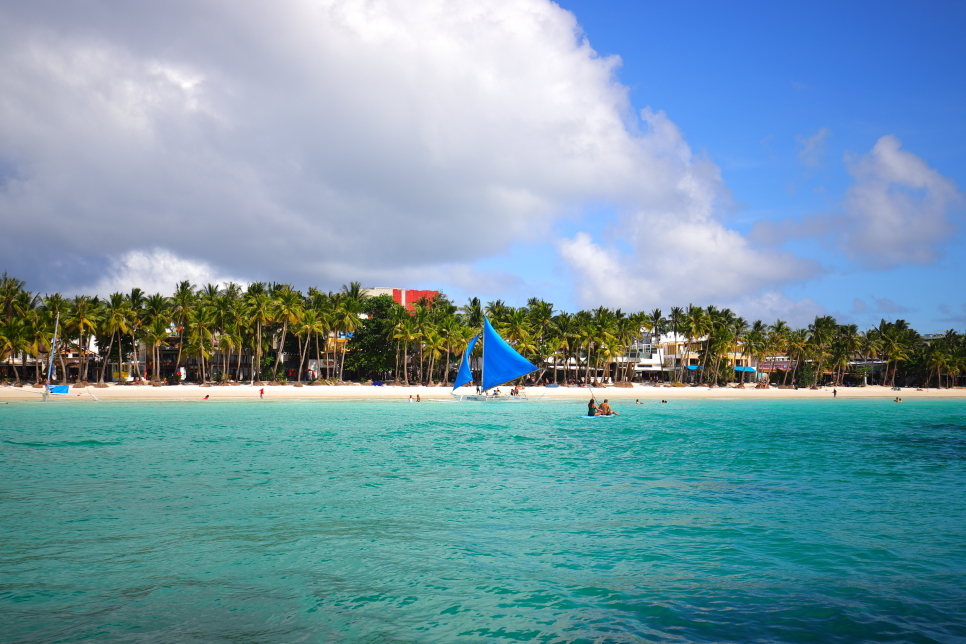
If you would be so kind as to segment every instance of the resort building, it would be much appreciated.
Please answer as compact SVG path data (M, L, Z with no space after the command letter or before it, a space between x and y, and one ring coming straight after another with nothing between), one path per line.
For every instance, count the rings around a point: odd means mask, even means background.
M406 307L409 311L413 311L415 303L421 299L425 298L431 301L439 295L439 291L431 290L420 290L406 289L391 287L374 287L366 289L366 294L371 297L386 295L391 296L396 303Z

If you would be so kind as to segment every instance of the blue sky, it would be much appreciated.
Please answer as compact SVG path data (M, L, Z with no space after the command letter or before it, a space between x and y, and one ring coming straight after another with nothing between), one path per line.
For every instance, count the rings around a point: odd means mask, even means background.
M632 105L664 110L680 127L692 147L707 154L719 167L735 202L728 218L731 226L746 233L760 219L783 219L836 210L851 181L842 159L866 153L880 137L893 133L908 149L962 189L966 184L966 68L962 44L966 21L966 4L952 2L776 3L645 2L568 0L559 4L576 15L593 47L602 55L620 55L619 80L629 87ZM811 297L838 317L869 326L882 317L905 317L925 330L966 326L966 238L961 227L942 247L945 257L925 266L902 266L874 272L853 267L837 253L813 242L799 245L833 270L828 276L784 289L793 298ZM825 129L830 132L816 166L801 162L802 141ZM867 311L855 311L854 299L864 300Z
M195 283L267 280L333 289L354 279L370 286L443 289L457 301L473 296L519 305L537 295L566 310L602 305L637 311L693 304L729 306L750 320L780 318L802 326L821 313L866 327L901 316L923 332L966 327L964 200L966 178L966 75L961 45L966 15L962 3L707 3L406 0L382 4L355 0L293 0L228 6L215 0L147 5L110 0L77 3L0 3L0 266L41 292L171 291L181 278Z

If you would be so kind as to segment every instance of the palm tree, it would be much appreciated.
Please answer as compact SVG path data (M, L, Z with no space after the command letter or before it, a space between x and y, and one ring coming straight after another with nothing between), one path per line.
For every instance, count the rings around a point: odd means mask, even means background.
M186 280L179 283L171 300L171 310L172 320L178 328L179 342L179 347L176 362L176 368L181 368L183 348L188 317L197 300L197 296L195 292L195 287L188 281Z
M245 302L245 309L249 318L256 324L255 365L252 378L260 378L257 382L253 380L253 384L260 384L261 370L262 332L264 325L272 319L272 301L263 282L256 282L249 285L244 298Z
M741 339L741 343L742 353L755 361L755 364L760 366L763 361L766 354L766 327L761 320L756 320L751 326L743 335ZM744 385L744 376L745 372L742 372L742 377L741 384Z
M483 326L484 312L480 299L477 297L472 297L466 305L460 307L459 311L466 325L474 329L479 329Z
M26 351L27 341L27 331L26 326L22 318L18 317L13 317L9 320L0 322L0 354L4 354L10 356L9 361L14 370L15 382L18 387L21 383L20 374L17 370L16 363L14 359L16 355Z
M87 358L89 354L89 346L90 338L96 329L100 316L99 298L83 295L79 295L74 298L66 325L78 340L78 345L80 353L80 362L78 379L79 383L87 381Z
M143 324L143 311L145 303L144 290L134 287L126 299L128 306L128 317L127 326L131 336L132 346L132 367L130 371L140 377L140 363L138 347L139 344L137 336ZM122 370L122 366L118 364L119 374ZM118 340L120 348L120 336Z
M705 323L705 313L703 308L689 304L685 312L685 317L681 322L685 336L685 356L682 363L681 374L683 379L684 371L689 365L692 344L696 338L703 334Z
M191 352L198 356L200 364L199 378L201 383L205 384L208 380L206 366L206 362L213 354L214 349L213 340L213 331L217 323L213 308L209 305L205 304L192 308L188 317L188 323L190 328L189 337L189 345Z
M807 350L809 346L809 333L807 329L797 329L788 334L786 344L789 358L793 358L795 363L791 375L792 381L794 385L798 368L804 362Z
M676 346L677 365L675 363L674 374L675 383L680 381L678 375L680 363L680 348L678 333L679 327L684 317L684 312L682 308L676 306L671 308L668 318L669 322Z
M301 343L301 352L297 380L301 384L304 368L304 362L310 342L313 337L317 338L320 334L325 333L326 329L324 321L317 310L312 308L306 308L298 321L298 324L294 331L297 336L304 339L304 343ZM319 346L316 339L316 347Z
M277 380L278 369L284 358L284 351L285 341L289 324L295 324L298 320L304 307L304 302L301 292L294 289L289 285L283 285L278 288L272 303L272 309L274 321L282 325L280 342L276 360L273 370L273 380Z
M829 350L835 331L837 325L833 316L818 316L813 323L809 326L812 355L816 362L816 367L814 377L817 385L826 360L830 357Z
M408 347L410 343L418 340L419 334L415 326L415 321L407 314L403 319L399 320L394 328L393 337L402 348L402 369L404 383L409 386L409 372L407 366Z
M425 330L423 345L429 360L429 366L427 372L427 380L426 384L433 385L433 374L435 361L441 357L446 346L446 341L442 334L439 333L437 327L431 326Z
M351 295L343 285L343 292L337 301L337 305L334 312L334 318L335 328L345 336L345 341L340 343L341 355L338 372L338 378L341 383L344 376L344 363L349 335L355 332L360 323L359 313L361 313L363 300ZM352 285L359 285L353 281Z
M116 292L111 294L105 304L103 316L100 321L102 330L109 335L110 339L107 351L102 362L97 385L104 386L104 377L115 335L128 332L131 309L130 304L122 293ZM122 376L122 365L121 342L118 338L118 377Z
M160 347L170 335L170 321L165 315L159 314L151 318L144 327L145 339L152 352L153 372L152 378L154 382L160 382L161 378Z

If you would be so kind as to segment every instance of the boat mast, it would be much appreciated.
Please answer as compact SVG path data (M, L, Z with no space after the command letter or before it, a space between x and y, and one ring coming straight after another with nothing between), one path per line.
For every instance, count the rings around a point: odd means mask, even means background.
M485 321L484 326L481 330L480 339L483 345L481 352L481 389L482 395L486 396L486 391L483 387L485 380L485 363L486 365L485 356L486 346L484 329L485 331Z
M46 402L50 391L52 376L52 371L56 347L57 335L59 328L59 313L58 311L55 322L55 328L50 351L50 357L45 388L43 397Z

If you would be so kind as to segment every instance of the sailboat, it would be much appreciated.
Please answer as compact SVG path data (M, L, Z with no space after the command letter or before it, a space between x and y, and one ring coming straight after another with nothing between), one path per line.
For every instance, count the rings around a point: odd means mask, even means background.
M482 333L474 337L468 345L463 355L460 367L453 385L452 395L461 401L466 400L482 401L491 400L521 400L525 399L508 396L486 395L488 391L511 380L535 371L536 367L522 356L497 333L488 320L484 316L484 325ZM470 360L473 350L482 338L483 344L482 373L482 394L468 395L457 393L457 389L474 380L470 366Z
M55 327L51 345L46 382L44 386L43 399L46 403L50 394L59 395L67 395L69 392L69 385L52 385L54 372L54 358L56 353L57 339L59 328L59 311L55 323Z

